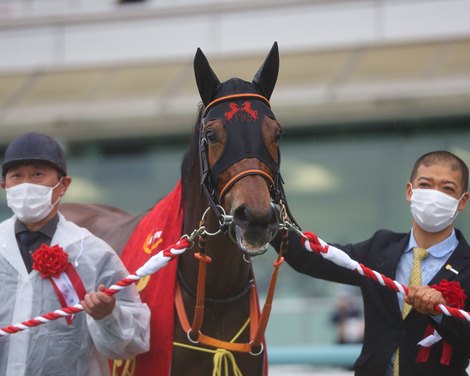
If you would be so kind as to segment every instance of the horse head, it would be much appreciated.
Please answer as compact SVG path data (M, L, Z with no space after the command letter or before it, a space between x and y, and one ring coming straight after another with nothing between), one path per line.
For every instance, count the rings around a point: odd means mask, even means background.
M200 182L210 204L222 226L227 225L229 233L242 252L250 257L264 253L279 227L277 205L283 193L279 168L280 158L278 145L283 130L271 110L269 101L277 79L279 68L279 54L276 42L270 52L250 83L239 78L232 78L224 82L220 82L202 51L198 48L194 61L194 68L197 85L203 105L199 130Z

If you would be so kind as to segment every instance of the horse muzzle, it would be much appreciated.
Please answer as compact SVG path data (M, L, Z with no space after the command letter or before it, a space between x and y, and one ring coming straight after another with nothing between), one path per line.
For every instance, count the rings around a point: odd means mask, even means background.
M279 219L278 212L275 206L271 205L266 211L256 211L246 205L242 205L233 211L233 219L229 228L229 234L231 238L237 245L242 252L250 257L264 254L267 250L270 242L275 236L279 228Z

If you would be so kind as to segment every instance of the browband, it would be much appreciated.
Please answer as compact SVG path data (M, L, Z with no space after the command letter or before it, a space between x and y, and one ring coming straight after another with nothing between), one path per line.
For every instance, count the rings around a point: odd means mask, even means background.
M205 117L210 109L215 105L222 102L229 100L245 98L252 98L261 100L270 107L270 103L268 99L262 95L250 93L246 93L242 94L235 94L221 97L214 100L207 105L204 110L203 117Z

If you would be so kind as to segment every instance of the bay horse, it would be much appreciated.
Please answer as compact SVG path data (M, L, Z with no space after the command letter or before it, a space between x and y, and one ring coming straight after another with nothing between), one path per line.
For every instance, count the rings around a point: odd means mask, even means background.
M205 237L204 256L210 257L212 261L206 272L206 286L203 307L204 320L201 326L201 331L224 341L230 341L234 332L239 330L250 315L250 291L253 286L253 273L250 261L253 257L263 254L279 228L279 203L285 198L279 169L280 161L279 144L282 129L271 110L269 101L277 79L279 68L279 55L277 43L275 43L251 82L236 78L220 82L202 51L198 48L194 60L195 78L202 102L197 118L191 144L183 159L181 170L183 222L180 234L189 234L199 226L203 217L209 233L217 231L218 235ZM64 203L60 210L68 219L86 228L109 243L119 254L144 214L132 216L120 210L100 205L87 205ZM213 358L204 352L175 346L172 354L171 375L209 376L213 370ZM178 275L184 306L195 307L197 296L199 263L191 252L186 252L178 258ZM236 363L242 375L266 375L266 353L262 347L256 352L234 352ZM175 317L174 340L183 343L194 342ZM249 330L242 330L238 341L250 342ZM194 319L189 311L190 320Z

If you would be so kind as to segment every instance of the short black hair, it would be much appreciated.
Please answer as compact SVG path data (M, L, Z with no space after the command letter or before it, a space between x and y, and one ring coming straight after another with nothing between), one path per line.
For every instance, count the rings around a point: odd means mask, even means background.
M411 173L410 181L412 182L416 176L418 168L422 165L429 166L443 163L448 164L450 168L454 171L461 171L462 185L466 193L468 189L469 169L465 162L460 158L452 153L447 151L440 150L427 153L423 155L416 161Z

